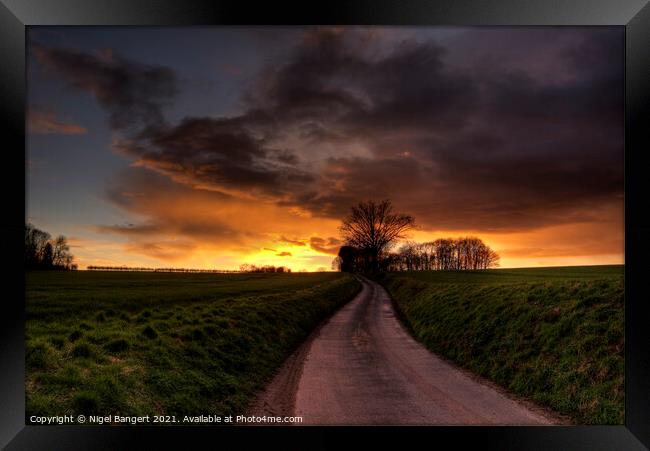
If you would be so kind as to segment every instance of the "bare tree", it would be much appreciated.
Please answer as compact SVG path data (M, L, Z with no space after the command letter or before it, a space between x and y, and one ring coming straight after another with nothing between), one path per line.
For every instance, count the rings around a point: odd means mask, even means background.
M412 216L393 212L390 200L385 200L377 203L372 201L362 202L351 208L351 214L343 220L340 230L347 244L361 250L367 256L366 269L374 272L379 269L379 260L381 255L386 252L395 241L404 237L406 232L414 228L415 222Z
M50 234L36 228L31 224L26 224L25 231L25 266L28 268L32 268L44 266L44 259L47 253L46 248L51 238Z
M70 249L65 236L59 235L53 242L52 260L54 267L68 267L72 261L72 257L70 253Z
M407 242L403 245L402 245L398 251L398 254L404 266L406 271L412 271L418 269L419 257L417 250L417 243L411 242Z
M484 269L495 267L500 267L500 258L499 254L495 251L488 247L485 254L483 268Z
M390 271L448 270L478 270L499 267L499 255L479 238L475 237L454 238L439 239L425 243L406 242L399 249L397 253L382 257L389 260L382 264Z
M59 269L72 270L77 268L73 261L73 257L70 253L66 238L62 235L58 236L55 240L51 240L51 235L47 232L38 229L31 224L26 224L25 229L25 237L24 260L25 268L29 270L36 269Z
M41 257L41 264L43 269L53 269L53 248L52 243L48 241L45 245Z

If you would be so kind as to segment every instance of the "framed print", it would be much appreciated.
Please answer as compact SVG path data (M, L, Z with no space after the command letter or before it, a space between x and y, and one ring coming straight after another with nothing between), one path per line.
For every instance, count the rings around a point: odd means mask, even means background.
M491 449L644 449L650 445L650 354L647 347L645 284L648 221L645 211L650 22L650 8L645 1L569 2L560 10L542 2L340 2L287 8L220 2L2 1L0 12L1 85L6 163L2 244L6 297L2 329L3 372L0 443L8 449L111 449L185 446L188 440L332 448L342 441L398 446L407 440L448 441Z

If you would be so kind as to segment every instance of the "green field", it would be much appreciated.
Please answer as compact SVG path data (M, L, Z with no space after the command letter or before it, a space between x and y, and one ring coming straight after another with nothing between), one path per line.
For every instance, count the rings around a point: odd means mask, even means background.
M392 273L380 277L380 281L389 291L403 321L415 337L431 350L478 374L488 378L511 391L568 416L577 424L624 424L624 294L623 265L577 267L486 270L473 272L435 271Z
M253 397L291 352L320 321L356 294L361 286L352 276L339 273L273 274L194 274L49 271L26 273L26 415L60 415L74 413L88 413L130 415L241 414Z

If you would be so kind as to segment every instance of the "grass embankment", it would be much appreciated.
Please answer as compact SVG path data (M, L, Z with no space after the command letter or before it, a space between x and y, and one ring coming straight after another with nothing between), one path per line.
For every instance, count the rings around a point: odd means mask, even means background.
M288 355L322 319L356 294L360 285L351 276L337 273L255 275L58 272L35 272L26 274L27 350L26 415L60 415L74 413L88 413L130 415L208 415L242 414L253 395L281 364Z
M588 267L539 268L469 272L449 272L435 271L387 274L380 280L392 296L403 320L414 336L431 350L478 374L488 378L511 391L568 416L577 424L622 424L624 420L624 299L623 266L594 266Z

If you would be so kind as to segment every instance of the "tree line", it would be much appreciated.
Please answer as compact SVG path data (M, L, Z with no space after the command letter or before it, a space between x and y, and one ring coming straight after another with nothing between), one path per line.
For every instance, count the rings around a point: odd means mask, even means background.
M161 268L139 267L117 266L106 266L92 265L87 267L87 270L94 271L113 271L136 272L156 272L179 273L266 273L290 273L291 269L287 267L270 265L258 266L250 264L241 264L239 270L213 269L202 269L180 268Z
M241 264L240 267L239 272L254 273L290 273L291 269L287 267L283 266L276 266L270 265L258 266L251 264Z
M115 271L138 272L152 272L185 273L236 273L240 271L236 270L210 269L173 268L161 268L139 267L117 266L106 266L92 265L87 267L87 270L94 271Z
M352 207L350 215L343 220L340 229L345 242L332 264L333 268L346 272L409 271L426 270L481 270L499 266L499 255L479 238L473 237L445 238L423 243L406 242L395 252L391 251L399 239L405 238L407 232L415 227L415 219L411 216L393 212L392 204L388 199L380 202L366 201Z
M410 242L405 244L395 253L387 254L385 265L386 269L390 271L446 270L481 270L496 267L499 263L499 255L479 238L475 237L461 237L457 238L445 238L423 243Z
M74 258L71 253L65 236L60 235L53 239L49 233L41 230L28 223L25 227L25 238L24 261L25 269L30 270L42 269L49 270L76 270L77 266L74 262Z

